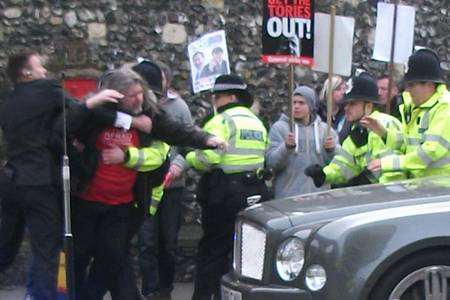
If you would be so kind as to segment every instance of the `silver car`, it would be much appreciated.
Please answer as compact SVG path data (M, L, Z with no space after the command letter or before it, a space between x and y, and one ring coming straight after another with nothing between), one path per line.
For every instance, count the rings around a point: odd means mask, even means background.
M450 299L448 284L450 275L450 177L431 177L422 179L383 185L373 185L339 189L258 204L243 211L237 219L236 228L233 270L222 278L222 300L236 300L295 299L348 300L421 299L432 300Z

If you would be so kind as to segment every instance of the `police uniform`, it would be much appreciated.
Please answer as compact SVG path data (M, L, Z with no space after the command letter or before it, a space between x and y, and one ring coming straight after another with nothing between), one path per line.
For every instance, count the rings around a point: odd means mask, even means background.
M352 126L349 136L345 139L341 147L336 148L336 154L331 163L322 169L320 166L309 166L305 172L309 176L313 177L315 184L320 185L325 183L332 184L339 184L348 182L351 180L353 184L367 184L381 182L381 183L398 180L407 178L404 173L400 171L390 171L379 174L373 174L367 170L368 164L373 160L395 154L400 154L400 146L389 148L383 138L379 136L375 133L361 126L356 122ZM353 79L353 86L351 91L345 95L344 104L356 101L370 102L374 104L379 104L377 88L375 81L367 74L363 74ZM372 111L369 116L376 120L393 133L399 133L401 129L401 123L394 117L378 111ZM353 179L358 177L358 181Z
M431 82L436 83L435 93L425 102L417 106L413 102L408 92L403 93L404 103L400 108L403 128L401 134L387 130L387 141L389 145L402 144L403 155L390 156L381 159L381 167L383 171L403 170L408 172L410 177L415 178L436 175L450 175L450 125L449 121L450 113L450 94L445 84L444 75L438 57L431 49L421 49L413 54L408 61L408 70L405 76L405 82Z
M228 272L231 264L231 256L233 244L234 224L237 213L242 209L256 202L266 200L268 195L263 176L265 151L268 141L267 131L260 119L249 109L253 101L247 90L247 86L238 76L228 75L222 75L217 78L212 92L218 94L222 93L236 95L238 103L230 103L218 108L217 113L205 125L203 129L207 132L221 138L227 142L227 148L222 150L198 150L188 153L186 159L189 165L204 173L200 181L197 196L202 208L202 226L204 234L199 244L198 252L197 269L193 299L210 299L212 295L219 297L220 281L221 276Z

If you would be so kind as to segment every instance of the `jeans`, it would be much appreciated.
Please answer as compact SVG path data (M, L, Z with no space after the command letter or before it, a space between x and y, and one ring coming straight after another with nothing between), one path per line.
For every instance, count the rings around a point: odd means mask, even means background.
M173 188L164 191L164 195L155 216L146 216L138 234L139 263L142 276L142 294L147 295L150 293L159 291L164 292L172 292L175 272L175 259L177 248L178 235L181 221L181 199L184 188Z
M52 300L57 299L56 279L59 255L61 248L62 225L61 220L61 198L60 191L56 188L52 186L16 186L13 192L2 199L2 214L0 232L0 272L6 269L13 261L20 247L23 237L25 227L29 229L32 255L29 279L32 283L31 292L33 299L42 300Z

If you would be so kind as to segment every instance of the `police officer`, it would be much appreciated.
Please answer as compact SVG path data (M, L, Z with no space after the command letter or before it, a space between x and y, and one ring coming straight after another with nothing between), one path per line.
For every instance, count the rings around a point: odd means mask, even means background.
M395 153L394 149L388 148L383 139L373 131L366 128L367 122L374 120L379 123L395 132L400 132L401 124L397 119L389 115L375 111L375 105L380 103L378 97L378 90L374 79L368 73L364 73L353 79L353 86L350 92L346 94L344 99L346 119L354 123L349 135L343 142L342 147L338 147L335 156L330 164L323 168L318 165L314 165L310 166L305 170L305 174L312 177L316 186L320 186L325 183L334 184L345 183L356 177L359 179L354 184L366 184L378 182L384 182L403 179L406 178L402 172L371 173L367 170L367 166L370 161L377 158L381 158Z
M387 144L403 143L404 154L391 156L375 160L368 166L371 171L394 171L398 170L407 171L410 177L421 177L435 175L450 175L450 124L448 120L450 113L449 101L450 95L445 84L444 73L440 66L439 58L435 52L429 49L420 49L410 56L408 63L408 70L405 75L404 79L407 91L403 94L404 103L400 108L402 119L402 135L391 131L375 123L371 125L387 138Z
M252 97L248 91L247 86L240 77L233 75L221 75L216 80L212 91L214 104L218 112L204 125L204 130L228 142L228 146L222 150L198 150L188 153L186 159L189 165L196 169L204 172L200 182L197 196L202 208L202 226L204 234L199 244L197 262L197 269L193 299L208 299L220 297L219 293L221 276L227 273L231 264L230 255L232 250L235 218L240 210L258 201L266 200L268 195L263 176L265 150L268 141L266 129L261 121L252 112L249 108L252 104Z

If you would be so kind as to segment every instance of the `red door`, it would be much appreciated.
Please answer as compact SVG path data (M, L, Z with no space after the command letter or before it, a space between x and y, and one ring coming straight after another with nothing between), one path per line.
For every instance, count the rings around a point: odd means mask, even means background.
M91 78L73 77L75 78L70 78L65 80L64 83L64 87L68 94L80 100L84 100L84 97L88 94L95 91L96 89L96 80Z

